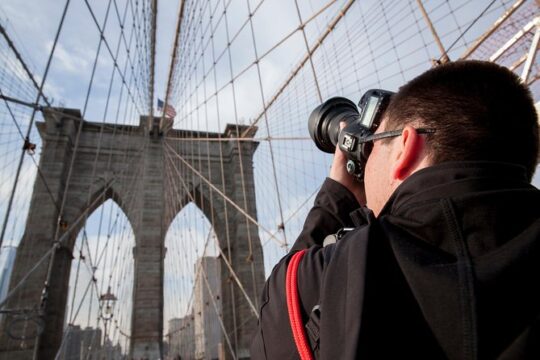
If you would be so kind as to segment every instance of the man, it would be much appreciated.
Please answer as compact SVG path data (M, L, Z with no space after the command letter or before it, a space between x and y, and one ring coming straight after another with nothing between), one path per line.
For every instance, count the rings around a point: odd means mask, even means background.
M538 124L531 94L513 73L492 63L473 61L459 61L434 68L414 79L393 96L375 133L402 129L401 136L375 141L365 167L365 180L362 185L345 171L345 155L337 148L329 177L322 186L299 237L289 254L277 264L266 284L262 299L258 331L252 346L252 359L299 359L289 321L285 291L285 276L290 259L299 250L308 249L299 264L297 281L303 322L312 353L319 359L440 359L507 359L540 358L539 314L540 310L540 191L530 184L538 157ZM342 228L355 228L333 244L323 246L324 239ZM435 129L433 133L419 133L419 128Z

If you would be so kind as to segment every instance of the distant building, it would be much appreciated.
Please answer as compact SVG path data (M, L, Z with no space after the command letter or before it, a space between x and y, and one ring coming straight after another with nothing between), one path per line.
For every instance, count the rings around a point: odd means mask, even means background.
M121 348L120 344L113 345L110 339L106 338L108 339L105 339L99 357L99 359L113 360L121 360L125 358L122 352L122 348Z
M102 333L100 328L96 329L89 327L83 329L77 325L68 325L67 330L66 328L64 343L60 352L59 360L99 360L103 357L100 356L102 352L101 341Z
M188 315L182 318L174 318L169 321L168 351L168 359L175 360L194 360L195 358L194 327L192 315Z
M220 317L222 316L221 293L221 277L220 260L215 257L206 256L199 259L195 267L195 289L193 310L195 330L195 356L197 360L209 360L218 359L219 357L222 340L222 331L220 325Z
M3 246L0 250L0 301L2 301L6 296L8 292L10 279L16 255L17 248L13 246Z
M165 359L170 359L169 352L169 344L168 340L164 340L163 343L163 355Z
M9 285L12 271L16 256L17 248L13 246L3 246L0 250L0 301L3 301L7 295L9 290ZM0 313L0 321L2 320L2 316Z

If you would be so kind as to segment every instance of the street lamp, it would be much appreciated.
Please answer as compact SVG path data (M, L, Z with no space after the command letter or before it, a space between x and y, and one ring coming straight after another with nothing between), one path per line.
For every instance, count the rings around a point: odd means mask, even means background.
M113 318L113 309L114 305L117 300L116 296L112 293L111 294L111 289L109 285L107 292L108 293L102 294L100 297L101 309L101 315L105 322Z
M111 292L110 286L108 286L107 293L101 295L100 298L101 312L101 316L104 321L104 346L108 346L106 342L108 339L107 335L108 323L113 317L113 311L114 305L117 300L116 296Z

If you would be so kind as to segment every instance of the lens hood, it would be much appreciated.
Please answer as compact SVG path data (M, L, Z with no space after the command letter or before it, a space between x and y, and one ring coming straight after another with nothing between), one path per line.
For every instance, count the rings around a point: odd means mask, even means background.
M339 97L334 97L327 100L323 103L315 108L310 115L308 122L308 130L311 137L320 150L329 153L334 153L340 130L340 121L350 121L352 117L358 117L359 112L355 104L347 98Z

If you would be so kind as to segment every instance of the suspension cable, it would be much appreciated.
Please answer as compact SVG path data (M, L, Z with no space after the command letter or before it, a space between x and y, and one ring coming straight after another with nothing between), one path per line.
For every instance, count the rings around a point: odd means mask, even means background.
M220 247L217 248L219 252L222 257L235 281L242 292L255 316L258 318L258 314L257 310L246 291L235 271L227 258L226 254L222 251ZM222 194L226 200L228 199L238 210L242 212L242 210L227 197ZM189 192L186 192L190 198L192 202L196 203L195 199L192 196ZM197 171L193 168L186 162L185 165L189 167L192 171L196 172ZM201 177L204 181L206 179L199 174L197 175ZM174 156L178 154L173 151ZM180 160L184 161L183 158L179 157ZM209 183L207 184L212 187L214 186ZM213 189L218 192L220 190ZM247 218L248 215L244 213Z
M281 247L285 245L278 239L267 229L237 204L212 183L197 170L186 160L172 148L169 144L165 143L165 145L173 154L176 157L190 170L196 175L204 182L222 197L225 201L229 203L234 207L248 219L262 230L271 236Z
M37 97L34 103L38 104L43 92L43 88L49 72L50 66L64 22L67 11L69 6L70 0L67 0L64 6L61 18L47 62L43 76L39 88ZM12 207L13 201L17 187L26 149L22 149L18 165L15 176L13 185L8 202L8 204L0 236L0 248L1 248ZM30 133L32 129L36 113L36 109L34 107L26 133L25 139L29 140ZM3 34L5 34L4 30Z
M241 136L244 136L255 127L266 112L283 92L285 89L296 76L310 58L313 53L317 50L324 41L328 35L332 32L339 22L345 15L355 0L348 0L337 16L329 23L326 29L312 46L304 57L281 86L267 103L267 104L260 113L250 125L248 129L247 128Z

